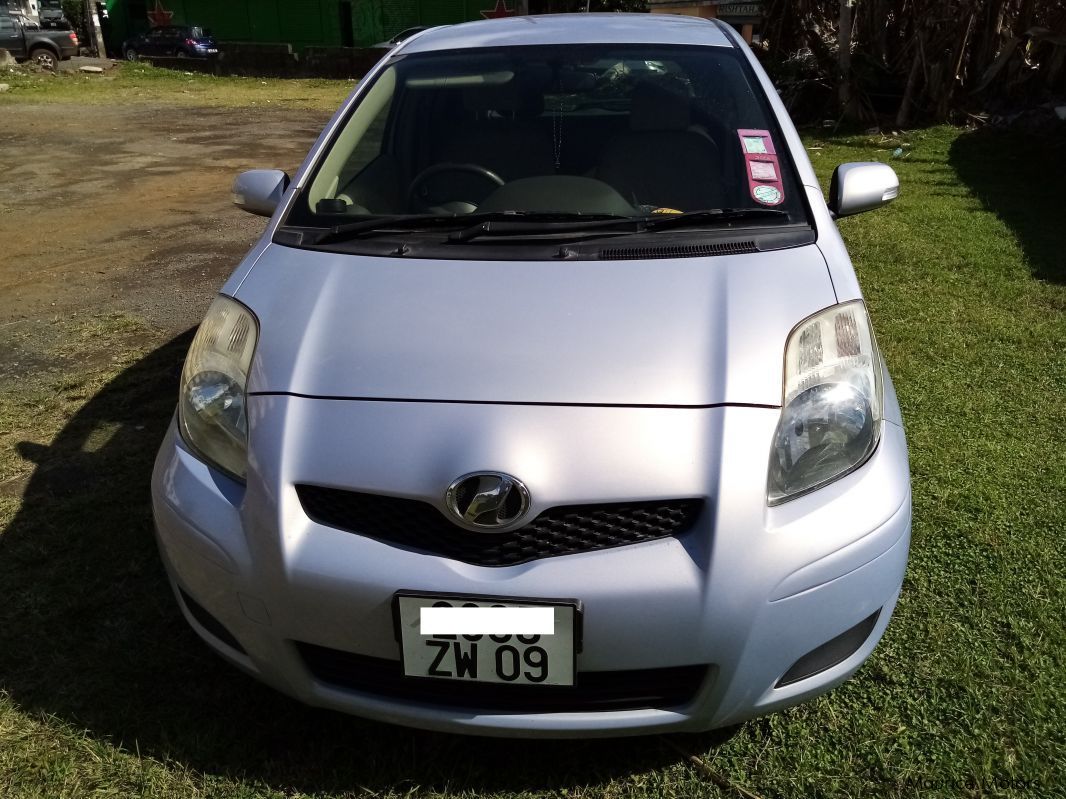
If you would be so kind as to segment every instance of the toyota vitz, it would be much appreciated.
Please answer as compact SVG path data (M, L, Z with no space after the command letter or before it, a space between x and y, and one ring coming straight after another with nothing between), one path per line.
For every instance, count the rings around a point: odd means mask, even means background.
M206 313L184 365L177 413L158 456L152 486L157 533L175 595L188 622L223 657L277 689L308 703L395 723L448 731L517 736L575 736L703 730L725 726L818 696L854 674L880 640L899 596L908 552L911 511L907 455L900 411L835 218L882 206L899 192L894 171L876 162L839 166L827 200L771 83L735 31L718 22L672 16L580 15L483 21L423 31L397 46L366 76L325 129L296 176L260 169L237 177L233 201L271 223ZM425 610L490 608L489 625L537 608L546 630L428 628Z

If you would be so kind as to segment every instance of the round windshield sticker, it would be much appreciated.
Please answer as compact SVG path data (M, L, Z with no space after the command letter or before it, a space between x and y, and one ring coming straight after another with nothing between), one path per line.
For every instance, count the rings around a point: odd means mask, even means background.
M776 187L767 185L760 185L753 188L753 196L759 202L768 205L776 205L782 202L783 196L781 192Z

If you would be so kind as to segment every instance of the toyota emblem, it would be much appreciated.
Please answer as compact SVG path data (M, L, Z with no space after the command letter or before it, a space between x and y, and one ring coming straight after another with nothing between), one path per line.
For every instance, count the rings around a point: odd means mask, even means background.
M529 494L525 486L517 479L505 474L492 472L480 472L462 476L450 485L445 496L447 508L455 518L465 526L484 531L493 531L508 527L525 515L529 507Z

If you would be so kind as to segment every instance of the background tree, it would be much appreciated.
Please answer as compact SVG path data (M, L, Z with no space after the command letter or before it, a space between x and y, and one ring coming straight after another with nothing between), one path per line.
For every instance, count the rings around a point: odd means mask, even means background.
M976 107L1036 102L1066 91L1066 0L765 0L764 53L768 65L784 85L788 100L801 111L866 119L889 115L900 127L918 120L942 121Z

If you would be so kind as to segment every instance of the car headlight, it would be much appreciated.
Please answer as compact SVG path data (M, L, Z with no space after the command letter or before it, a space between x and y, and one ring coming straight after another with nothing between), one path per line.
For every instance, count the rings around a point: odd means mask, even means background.
M178 408L179 428L184 439L195 452L209 463L241 480L245 479L247 459L247 435L246 390L247 374L258 337L258 326L254 315L238 301L219 295L210 307L194 338L182 372Z
M786 345L784 398L781 415L771 448L767 496L769 505L776 505L830 483L862 465L876 449L881 429L883 390L880 357L865 307L860 300L831 307L804 321L793 330Z

